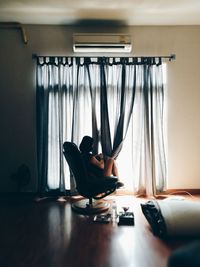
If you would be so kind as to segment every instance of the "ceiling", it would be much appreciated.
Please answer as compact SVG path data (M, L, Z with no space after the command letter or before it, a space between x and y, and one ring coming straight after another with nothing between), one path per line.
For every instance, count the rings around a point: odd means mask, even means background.
M107 21L124 25L200 25L200 0L0 0L0 22L17 22L25 24L50 24L75 25L81 22L88 21Z

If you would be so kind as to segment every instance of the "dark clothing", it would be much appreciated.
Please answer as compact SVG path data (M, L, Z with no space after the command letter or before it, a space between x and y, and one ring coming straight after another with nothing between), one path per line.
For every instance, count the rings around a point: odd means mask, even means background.
M104 170L100 168L92 163L91 164L91 159L93 156L93 154L85 152L83 152L82 151L81 156L83 160L84 165L89 175L89 178L93 179L91 180L96 180L97 183L97 180L103 182L105 178L106 179L109 179L110 183L117 183L117 185L123 186L123 184L118 181L118 177L108 176L104 176Z
M91 163L91 158L94 156L90 153L81 153L82 158L86 169L91 176L94 176L98 178L102 178L104 176L103 171L103 170Z

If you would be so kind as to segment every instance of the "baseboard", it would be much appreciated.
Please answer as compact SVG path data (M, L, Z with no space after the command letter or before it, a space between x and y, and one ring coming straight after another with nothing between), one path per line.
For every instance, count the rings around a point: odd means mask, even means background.
M189 195L187 194L196 195L200 195L200 189L167 189L167 190L157 194L160 195L160 194L163 195L163 194L166 195L174 194Z

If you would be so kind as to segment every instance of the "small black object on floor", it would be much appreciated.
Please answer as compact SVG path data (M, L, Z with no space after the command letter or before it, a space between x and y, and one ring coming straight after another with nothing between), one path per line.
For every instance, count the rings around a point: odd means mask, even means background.
M121 213L119 214L119 218L118 225L134 225L134 216L133 212L124 212L126 213Z
M107 213L108 214L99 214L95 216L93 220L94 222L103 223L107 223L111 222L112 219L111 214Z

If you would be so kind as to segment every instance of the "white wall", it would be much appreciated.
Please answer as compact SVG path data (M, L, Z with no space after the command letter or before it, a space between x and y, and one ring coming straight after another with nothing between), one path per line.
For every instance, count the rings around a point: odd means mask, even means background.
M168 160L169 164L168 183L168 188L200 188L200 166L199 162L200 146L200 105L198 104L200 97L200 70L199 66L200 58L200 26L152 27L133 27L116 29L112 28L97 29L65 26L40 26L26 25L27 34L29 41L27 45L23 44L20 31L15 29L0 29L0 111L1 121L0 142L1 146L0 165L0 191L14 191L15 187L10 178L11 173L15 172L20 164L25 163L30 167L32 178L31 183L23 190L30 191L35 191L37 186L36 155L36 129L35 86L35 63L32 57L32 53L36 53L40 55L73 55L72 50L72 32L98 32L102 31L113 32L130 32L133 37L133 55L137 56L144 55L168 55L172 53L176 54L177 58L175 62L168 63Z

